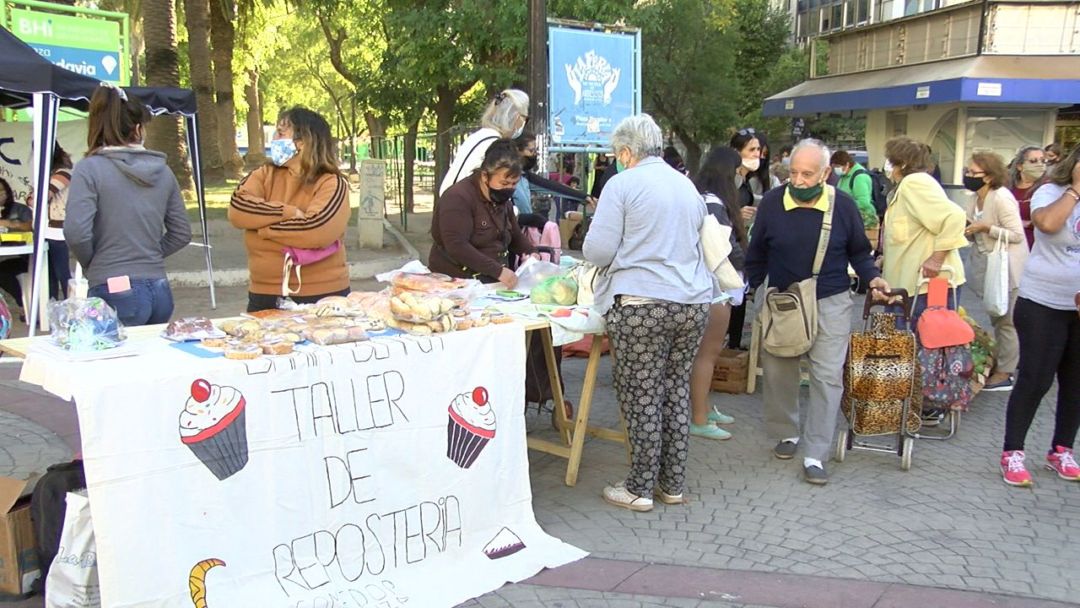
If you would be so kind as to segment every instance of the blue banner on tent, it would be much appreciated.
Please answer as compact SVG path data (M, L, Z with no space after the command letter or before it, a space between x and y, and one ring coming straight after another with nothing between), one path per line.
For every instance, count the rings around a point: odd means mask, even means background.
M29 44L43 57L56 65L74 72L102 80L119 84L120 80L120 54L115 52L38 44Z
M551 146L562 149L606 147L615 126L624 118L640 111L640 38L638 32L621 32L609 33L569 27L549 26L549 123Z

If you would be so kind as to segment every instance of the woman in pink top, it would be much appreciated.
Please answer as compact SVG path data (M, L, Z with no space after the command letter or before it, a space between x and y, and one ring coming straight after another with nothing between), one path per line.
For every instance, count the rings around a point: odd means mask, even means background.
M1032 224L1030 204L1031 198L1036 189L1042 182L1046 169L1043 150L1037 146L1026 146L1019 150L1016 158L1012 164L1010 173L1011 181L1010 191L1019 204L1020 214L1029 250L1034 245L1034 228Z

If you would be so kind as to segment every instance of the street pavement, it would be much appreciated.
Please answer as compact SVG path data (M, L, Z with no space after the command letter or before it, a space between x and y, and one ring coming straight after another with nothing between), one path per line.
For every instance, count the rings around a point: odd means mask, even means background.
M755 395L713 395L713 402L737 419L728 442L692 439L688 479L690 504L679 506L658 505L651 513L634 513L608 506L599 496L604 485L622 479L627 469L624 446L593 438L586 443L578 485L564 486L566 460L531 451L530 466L536 517L547 532L592 553L589 558L467 602L466 607L577 608L676 606L701 608L966 606L1057 607L1080 601L1080 581L1075 574L1080 555L1080 483L1062 481L1039 467L1052 432L1056 387L1049 392L1029 434L1028 462L1036 481L1032 489L1012 488L1002 484L997 466L1008 393L981 393L963 417L957 437L946 441L916 440L912 470L901 472L896 455L850 452L843 463L829 462L830 484L814 488L801 480L801 460L779 461L771 455L772 442L763 434L760 391ZM18 362L0 365L0 475L23 475L69 458L78 446L77 424L71 406L17 381ZM592 423L613 427L619 424L607 357L598 376ZM207 313L206 289L182 287L176 290L177 314ZM218 289L219 316L242 310L247 291L241 286ZM563 365L570 398L576 401L584 370L583 359L567 359ZM554 439L548 412L528 411L529 432ZM10 604L15 608L40 608L41 598ZM966 295L964 305L985 323L977 303ZM353 288L371 288L371 281L357 281Z

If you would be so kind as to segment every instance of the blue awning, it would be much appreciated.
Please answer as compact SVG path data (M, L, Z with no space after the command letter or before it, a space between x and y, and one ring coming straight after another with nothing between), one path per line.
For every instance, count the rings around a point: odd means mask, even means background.
M1080 74L1080 56L1001 56L983 55L973 57L852 74L811 79L765 100L763 112L765 116L803 116L821 113L856 111L923 105L962 103L976 105L1024 105L1057 106L1070 105L1080 102L1080 78L1060 78L1067 74Z

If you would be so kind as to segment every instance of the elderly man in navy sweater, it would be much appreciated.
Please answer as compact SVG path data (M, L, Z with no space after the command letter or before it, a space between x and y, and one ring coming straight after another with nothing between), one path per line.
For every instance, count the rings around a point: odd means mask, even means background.
M792 152L790 184L765 193L755 218L744 268L751 288L765 284L782 289L810 277L825 213L834 205L831 231L817 283L818 333L810 351L805 356L809 359L810 397L805 419L800 427L799 412L800 357L777 357L761 350L761 364L764 374L764 399L767 434L777 442L773 452L779 459L792 459L800 444L804 447L803 471L807 482L820 485L828 481L824 465L831 448L842 391L842 372L851 329L852 300L847 266L853 267L861 280L878 292L888 293L889 287L874 264L871 249L857 205L850 196L825 183L830 157L828 149L818 140L803 140Z

